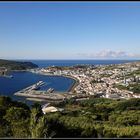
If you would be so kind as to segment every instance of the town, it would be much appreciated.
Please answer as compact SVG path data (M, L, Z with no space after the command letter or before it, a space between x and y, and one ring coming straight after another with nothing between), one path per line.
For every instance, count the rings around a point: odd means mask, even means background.
M122 64L101 65L79 65L68 67L59 67L54 66L46 68L36 69L32 69L31 72L47 75L54 75L67 76L72 78L77 79L77 85L73 88L72 92L75 93L79 94L88 95L88 96L92 95L96 97L109 98L115 99L124 98L140 98L140 62L138 61L139 62L134 62Z

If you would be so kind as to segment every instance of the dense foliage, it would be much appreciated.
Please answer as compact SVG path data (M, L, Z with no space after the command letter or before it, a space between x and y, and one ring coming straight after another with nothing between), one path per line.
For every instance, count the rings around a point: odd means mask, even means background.
M62 103L60 103L54 105L65 109L63 112L48 113L44 115L39 104L35 104L30 108L25 104L20 102L12 101L9 97L1 96L0 99L0 137L27 138L52 138L50 137L59 138L78 138L82 137L95 138L140 138L140 99L136 98L131 99L127 100L123 99L116 100L101 98L93 98L93 97L88 100L80 101L77 102L73 100L66 101Z
M38 66L37 65L32 63L33 62L21 62L8 60L4 60L0 59L0 67L6 67L7 69L14 70L24 70L32 68L37 68Z
M129 84L129 86L127 86L117 84L113 86L121 90L128 90L133 92L134 93L139 95L140 93L140 82L136 82L135 84Z

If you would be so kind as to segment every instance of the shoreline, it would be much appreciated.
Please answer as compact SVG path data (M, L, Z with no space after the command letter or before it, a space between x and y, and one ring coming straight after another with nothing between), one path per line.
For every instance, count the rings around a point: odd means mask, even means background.
M74 92L75 87L78 86L79 82L80 81L76 78L72 76L68 75L63 75L61 76L66 77L74 80L73 84L71 86L67 91L70 92Z
M76 86L78 86L79 82L80 81L76 78L72 76L68 75L59 75L53 74L39 73L33 72L29 71L29 72L42 75L47 76L57 76L62 77L69 78L73 80L74 80L74 81L67 91L64 92L73 92Z

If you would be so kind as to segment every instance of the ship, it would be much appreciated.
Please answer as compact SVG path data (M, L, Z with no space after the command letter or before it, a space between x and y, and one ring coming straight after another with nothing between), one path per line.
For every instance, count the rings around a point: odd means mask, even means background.
M1 77L12 78L14 77L11 75L4 75Z
M39 87L45 83L46 82L40 81L39 82L34 85L33 85L31 89L33 90L37 90L41 88Z
M34 84L36 85L33 85L31 89L33 90L37 90L40 89L40 85Z
M47 91L47 92L51 93L55 90L53 88L49 88Z

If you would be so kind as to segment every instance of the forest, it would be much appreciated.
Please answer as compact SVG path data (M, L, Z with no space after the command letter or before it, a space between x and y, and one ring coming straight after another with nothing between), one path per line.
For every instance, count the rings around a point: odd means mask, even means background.
M10 97L4 96L0 96L0 138L140 138L140 98L124 99L117 99L117 100L101 98L96 98L92 97L88 100L79 101L71 100L66 101L59 103L54 103L51 105L59 107L64 108L64 112L55 112L43 114L40 103L35 103L30 107L24 103L16 101L13 101Z

